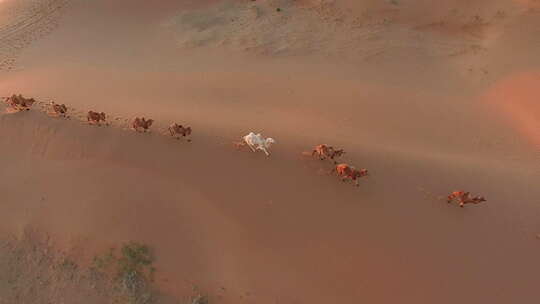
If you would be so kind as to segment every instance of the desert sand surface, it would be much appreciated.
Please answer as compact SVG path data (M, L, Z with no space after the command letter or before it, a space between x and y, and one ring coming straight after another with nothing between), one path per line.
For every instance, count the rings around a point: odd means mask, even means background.
M135 303L190 303L193 296L204 295L209 303L536 303L540 263L540 3L533 0L405 1L341 0L175 0L147 1L139 0L0 0L0 97L18 93L39 100L28 112L10 113L0 104L0 273L0 303L109 303L113 297L121 302L111 282L89 274L93 257L130 240L148 245L155 256L152 297L136 298ZM370 171L357 188L329 174L333 164L302 155L321 142L346 149L342 161ZM270 157L235 147L232 143L251 131L275 138ZM487 197L488 202L461 208L442 199L452 191L462 189ZM192 143L165 135L168 124L175 122L193 127ZM130 131L129 121L137 115L156 120L148 133ZM66 103L70 120L47 115L46 102ZM88 125L85 117L88 110L107 112L109 126Z

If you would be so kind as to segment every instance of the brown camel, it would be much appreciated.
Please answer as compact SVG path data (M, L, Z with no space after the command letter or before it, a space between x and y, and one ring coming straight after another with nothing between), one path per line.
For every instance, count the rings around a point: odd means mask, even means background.
M35 99L31 98L24 98L22 95L18 94L20 95L13 94L13 95L5 100L5 101L12 110L19 111L26 111L30 110L30 108L36 101Z
M153 121L152 119L148 119L148 120L143 117L141 118L137 117L133 119L132 123L132 127L135 131L140 132L141 128L143 132L146 132L150 127L153 123Z
M316 156L321 160L323 160L329 158L333 160L338 157L339 157L345 153L344 149L339 149L337 150L331 146L329 146L325 144L316 145L312 152L312 156ZM335 160L334 163L336 163Z
M358 170L354 167L350 166L347 164L338 164L333 171L334 172L335 172L341 177L342 181L346 181L348 179L355 181L356 186L359 186L359 178L363 177L368 175L368 170L366 169L362 169Z
M89 111L87 115L87 121L92 124L96 123L94 124L100 125L101 120L102 121L105 122L106 118L106 116L104 112L100 112Z
M177 139L180 139L180 137L186 137L191 135L192 131L191 127L183 127L183 126L176 123L172 123L168 128L168 130L171 136ZM188 141L191 141L189 138Z
M447 202L450 203L455 200L458 202L460 207L464 207L465 204L478 204L482 202L485 202L487 200L482 196L474 196L474 197L470 195L470 192L460 191L453 191L447 198Z
M65 117L66 117L67 113L67 106L64 104L57 104L53 102L51 102L51 108L54 114L58 116Z

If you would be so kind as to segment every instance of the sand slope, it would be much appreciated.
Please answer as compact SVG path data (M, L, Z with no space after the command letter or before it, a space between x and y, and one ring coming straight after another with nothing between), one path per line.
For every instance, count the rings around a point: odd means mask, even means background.
M71 121L48 117L36 108L29 112L0 115L0 192L2 196L2 233L13 233L34 225L67 245L75 239L83 239L88 250L81 260L117 242L133 239L150 244L158 253L156 285L177 298L190 293L193 283L210 296L211 303L316 303L339 302L398 303L535 303L540 228L538 208L540 175L537 110L535 83L538 45L534 41L535 10L510 1L499 1L497 10L485 2L455 1L448 7L432 7L429 3L352 6L353 1L300 1L247 1L165 2L156 6L143 1L75 1L57 30L23 50L17 63L25 69L0 74L0 96L20 92L43 101L53 100L75 107ZM345 162L369 169L372 174L358 189L327 174L332 165L300 155L321 142L346 148ZM233 149L231 142L252 130L277 138L271 157ZM490 202L461 209L438 198L461 187L486 196ZM192 143L174 140L159 133L172 121L190 124L195 131ZM126 121L137 114L157 119L152 133L140 135L125 129ZM108 112L114 125L108 127L90 126L79 120L88 109ZM430 8L445 22L416 18ZM244 25L223 23L230 17L241 19ZM275 17L275 6L283 8L282 15ZM457 7L462 14L454 18L451 12ZM364 56L374 50L382 51L376 56ZM301 27L315 31L309 34L299 31ZM518 33L529 39L526 43L517 38ZM317 29L318 18L327 20ZM252 16L254 5L261 15Z

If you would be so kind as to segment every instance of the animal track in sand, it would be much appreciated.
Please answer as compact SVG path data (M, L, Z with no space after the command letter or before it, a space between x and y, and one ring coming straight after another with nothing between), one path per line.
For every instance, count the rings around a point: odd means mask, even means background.
M0 70L14 70L17 57L20 52L34 41L46 35L54 30L58 25L58 21L67 6L71 0L40 0L36 1L24 0L20 0L9 4L5 9L3 19L0 23Z

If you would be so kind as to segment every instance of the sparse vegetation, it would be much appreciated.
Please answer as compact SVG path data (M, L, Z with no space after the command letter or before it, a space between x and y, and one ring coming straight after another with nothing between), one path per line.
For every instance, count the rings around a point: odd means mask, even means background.
M207 298L205 296L199 295L195 297L187 303L185 304L207 304L209 303Z
M100 256L96 256L94 257L92 269L101 271L106 269L109 265L111 265L114 259L114 248L111 248L107 254L104 254Z
M77 269L78 267L76 263L74 261L67 257L64 257L59 264L60 267L65 270L73 271Z
M152 264L154 262L154 258L148 246L134 242L130 242L122 245L119 255L113 247L106 254L94 257L93 270L98 273L107 276L118 292L121 297L126 299L127 303L134 304L144 304L151 303L153 298L150 284L153 280L155 269Z
M167 295L160 294L155 288L153 281L154 269L153 264L155 260L151 248L146 245L135 242L128 242L116 248L112 248L94 257L89 268L85 263L80 264L80 256L74 251L64 251L59 249L45 236L36 231L29 229L19 238L0 238L0 303L100 303L123 304L154 304L165 303L160 299L168 299ZM188 298L184 301L174 302L184 304L208 304L207 298L198 290L194 290L192 294L198 296Z

